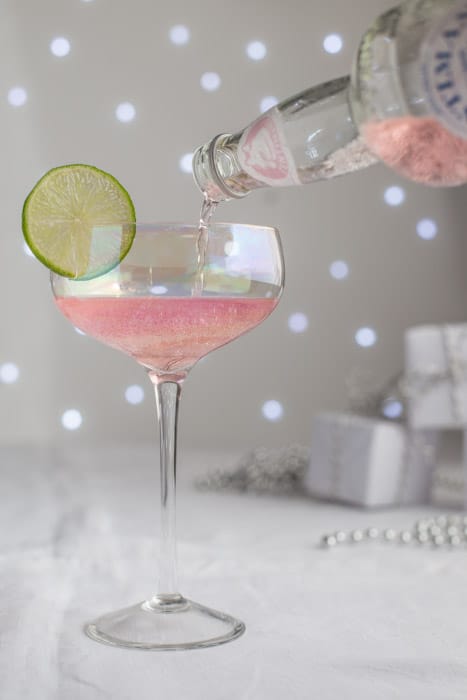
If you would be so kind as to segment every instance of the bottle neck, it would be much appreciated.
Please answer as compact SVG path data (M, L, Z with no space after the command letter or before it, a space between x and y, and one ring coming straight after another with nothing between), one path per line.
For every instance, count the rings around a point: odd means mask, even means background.
M253 190L262 187L274 187L306 184L315 181L329 179L366 167L377 160L367 147L354 120L352 111L350 78L346 76L311 88L286 100L262 115L244 130L234 135L224 134L218 135L207 144L197 149L193 159L193 171L195 180L200 190L211 200L217 202L243 197Z

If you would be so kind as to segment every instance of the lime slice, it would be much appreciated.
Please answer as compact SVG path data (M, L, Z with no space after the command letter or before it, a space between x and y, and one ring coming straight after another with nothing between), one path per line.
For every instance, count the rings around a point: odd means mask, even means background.
M113 176L93 166L81 164L73 164L55 168L47 172L37 183L25 201L22 216L22 229L26 241L34 255L46 266L62 276L75 279L89 279L105 273L117 265L129 251L136 231L134 206L128 192Z

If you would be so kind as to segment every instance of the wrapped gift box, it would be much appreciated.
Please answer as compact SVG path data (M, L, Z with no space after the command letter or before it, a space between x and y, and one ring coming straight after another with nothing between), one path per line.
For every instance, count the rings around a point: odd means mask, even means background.
M412 431L402 425L386 421L349 414L333 413L322 413L314 418L312 428L311 459L304 480L305 489L313 495L330 500L340 501L367 507L425 503L429 502L433 472L436 461L437 447L437 434L432 431Z
M405 335L405 392L407 396L409 425L415 429L445 429L462 428L467 426L467 323L442 326L421 326L408 329Z

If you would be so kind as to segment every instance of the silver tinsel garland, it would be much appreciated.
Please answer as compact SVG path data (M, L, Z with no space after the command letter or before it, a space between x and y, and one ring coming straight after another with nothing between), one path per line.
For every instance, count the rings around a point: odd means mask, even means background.
M389 401L399 401L401 408L401 414L396 418L391 418L392 422L403 422L406 417L407 399L406 380L404 375L401 371L382 384L378 384L375 378L368 372L360 370L354 370L347 379L346 383L349 405L350 413L386 420L388 419L385 413L385 407Z
M288 495L303 493L303 478L309 462L310 450L302 445L292 445L278 449L269 449L262 447L253 450L244 455L236 465L229 470L216 470L196 481L196 486L203 490L230 490L246 492Z

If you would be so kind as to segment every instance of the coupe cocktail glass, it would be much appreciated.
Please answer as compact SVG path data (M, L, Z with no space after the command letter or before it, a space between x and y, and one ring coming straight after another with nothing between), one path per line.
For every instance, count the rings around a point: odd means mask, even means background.
M199 359L258 325L271 313L277 304L283 288L283 261L280 241L276 230L259 226L220 223L209 226L208 244L200 266L199 227L182 224L139 224L130 253L117 267L104 275L87 281L73 281L52 273L52 287L58 307L74 326L101 341L131 356L146 369L155 389L160 438L161 514L160 534L160 558L156 593L152 598L122 610L104 615L86 627L87 634L94 639L116 646L157 650L186 649L217 645L234 639L244 632L244 624L230 616L186 599L178 590L176 568L175 503L177 416L182 383L190 370Z

